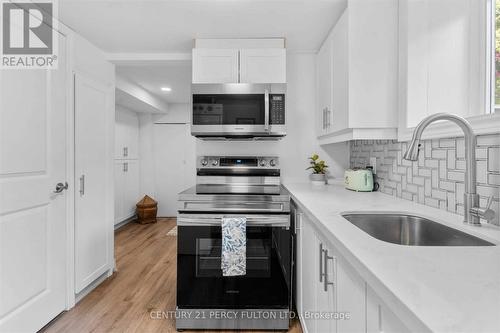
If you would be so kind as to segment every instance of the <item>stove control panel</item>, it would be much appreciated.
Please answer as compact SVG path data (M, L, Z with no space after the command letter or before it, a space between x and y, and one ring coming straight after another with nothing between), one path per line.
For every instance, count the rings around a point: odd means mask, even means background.
M239 156L199 156L197 159L197 167L200 168L268 168L279 168L279 158L274 156L267 156L263 157L255 156L247 156L243 157Z

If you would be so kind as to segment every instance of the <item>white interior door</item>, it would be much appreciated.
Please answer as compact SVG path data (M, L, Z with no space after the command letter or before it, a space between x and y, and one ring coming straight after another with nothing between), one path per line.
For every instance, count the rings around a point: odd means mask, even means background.
M59 69L49 70L0 70L0 332L33 332L38 330L65 309L66 291L66 191L53 192L57 183L66 181L66 89L67 85L66 68L66 37L59 34Z
M77 190L75 194L75 291L78 293L110 268L110 233L113 227L113 221L107 221L107 205L108 181L107 177L108 163L112 163L112 153L106 143L113 134L108 130L110 97L109 88L97 82L76 73L75 78L75 183Z
M155 168L156 190L158 205L158 216L166 217L169 216L176 216L177 210L177 203L178 193L193 185L195 181L195 139L191 136L188 124L159 124L154 126L155 148L156 155Z

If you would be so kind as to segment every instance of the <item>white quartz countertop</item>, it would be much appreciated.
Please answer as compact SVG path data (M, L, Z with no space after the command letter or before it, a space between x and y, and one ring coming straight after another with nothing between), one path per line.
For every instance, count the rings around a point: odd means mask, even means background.
M377 192L369 193L355 192L344 189L340 183L324 186L313 185L309 183L284 183L293 199L313 220L338 249L368 283L397 315L406 318L412 317L413 327L438 332L500 332L500 246L463 247L407 246L384 242L372 237L343 218L341 213L358 211L369 212L404 212L428 218L484 239L492 243L500 244L500 228L484 223L482 227L477 227L465 225L461 216Z

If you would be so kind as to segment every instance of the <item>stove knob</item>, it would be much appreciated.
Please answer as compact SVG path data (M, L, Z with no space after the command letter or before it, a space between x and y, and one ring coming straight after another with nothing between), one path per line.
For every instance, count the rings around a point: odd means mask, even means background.
M274 159L271 159L269 163L271 167L272 165L272 167L276 166L276 163Z
M260 161L260 165L261 167L265 167L267 165L267 161L263 159L261 160Z
M218 160L213 160L212 162L212 166L217 166L218 164Z
M208 163L209 162L205 159L203 159L202 158L201 163L202 166L206 166Z

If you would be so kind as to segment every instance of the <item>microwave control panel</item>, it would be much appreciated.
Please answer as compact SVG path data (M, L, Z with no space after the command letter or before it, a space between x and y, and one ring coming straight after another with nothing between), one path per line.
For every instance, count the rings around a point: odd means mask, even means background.
M285 123L285 95L283 94L270 94L270 124L280 125L284 125Z

